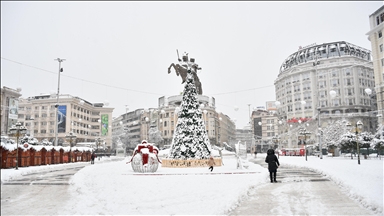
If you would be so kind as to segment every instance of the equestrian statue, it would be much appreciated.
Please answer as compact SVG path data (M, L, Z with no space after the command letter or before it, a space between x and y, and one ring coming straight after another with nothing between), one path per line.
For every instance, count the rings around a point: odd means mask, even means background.
M172 66L175 70L177 76L181 75L182 80L182 84L185 83L187 77L188 71L189 69L193 75L194 79L195 87L196 85L197 94L202 95L202 85L197 75L197 70L201 70L201 68L195 63L195 59L193 58L188 59L188 53L184 53L182 57L182 61L179 57L178 51L177 49L178 59L179 63L177 64L172 63L169 67L168 70L168 74L172 73L171 72L171 70Z

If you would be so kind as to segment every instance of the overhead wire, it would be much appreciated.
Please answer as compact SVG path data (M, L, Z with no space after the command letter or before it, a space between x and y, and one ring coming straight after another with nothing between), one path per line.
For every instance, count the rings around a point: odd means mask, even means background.
M63 74L63 75L60 76L63 76L84 82L84 81L90 83L99 85L107 87L119 89L123 90L136 92L148 94L159 95L166 95L164 94L143 91L132 89L126 88L113 85L114 86L103 83L101 83L76 77ZM55 72L37 67L9 59L2 57L1 58L1 59L25 66L25 67L29 67L32 68L46 72L53 74L57 74L57 72ZM248 89L234 91L222 93L210 94L213 95L220 95L231 94L240 92L251 91L259 89L267 88L275 86L273 85L267 85L269 86L264 86Z

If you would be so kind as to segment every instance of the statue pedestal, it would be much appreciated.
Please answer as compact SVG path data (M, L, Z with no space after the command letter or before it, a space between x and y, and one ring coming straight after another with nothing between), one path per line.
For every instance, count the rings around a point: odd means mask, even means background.
M168 159L162 159L162 167L177 168L186 168L205 167L209 167L208 164L209 159L194 159L186 160ZM214 167L221 166L222 162L222 159L220 158L214 158L215 164L217 164L213 166L216 166Z

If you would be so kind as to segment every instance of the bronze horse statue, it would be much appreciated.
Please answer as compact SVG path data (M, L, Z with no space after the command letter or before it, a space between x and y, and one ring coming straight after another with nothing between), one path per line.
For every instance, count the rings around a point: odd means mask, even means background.
M185 83L187 77L188 71L188 69L180 64L176 64L172 63L169 67L168 70L168 74L172 73L171 72L171 70L172 66L175 70L177 76L179 76L180 75L182 79L182 84ZM194 63L194 59L192 57L191 59L191 63L193 63L192 67L191 68L191 72L193 75L195 86L196 86L197 94L202 95L202 85L197 75L197 70L199 70L202 68L199 68L197 64ZM185 64L186 62L187 64L188 58L187 56L183 56L183 60Z

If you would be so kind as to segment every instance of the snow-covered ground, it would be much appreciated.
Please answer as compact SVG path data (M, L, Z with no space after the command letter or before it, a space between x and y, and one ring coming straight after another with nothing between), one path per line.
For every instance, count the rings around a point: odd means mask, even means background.
M224 154L223 166L214 168L212 173L206 168L164 168L160 166L157 172L145 174L133 172L130 164L126 164L130 157L123 158L119 161L112 161L113 158L103 158L95 161L95 165L87 166L74 175L70 181L71 185L70 190L71 200L63 200L63 205L58 210L58 214L73 215L85 214L90 215L106 214L111 215L119 214L140 215L185 215L220 215L225 214L234 207L242 199L246 197L249 188L268 182L268 170L250 162L248 169L237 170L235 156L230 154ZM357 160L343 157L329 157L325 156L322 160L313 156L308 157L308 161L303 157L279 156L281 166L304 166L324 174L337 183L348 195L379 215L383 215L383 190L384 186L383 175L383 161L376 158L366 160L361 158L361 164L357 165ZM17 171L13 169L1 169L1 182L43 169L54 169L58 166L70 166L67 164L21 168ZM258 154L256 159L261 160L265 159L265 154Z

